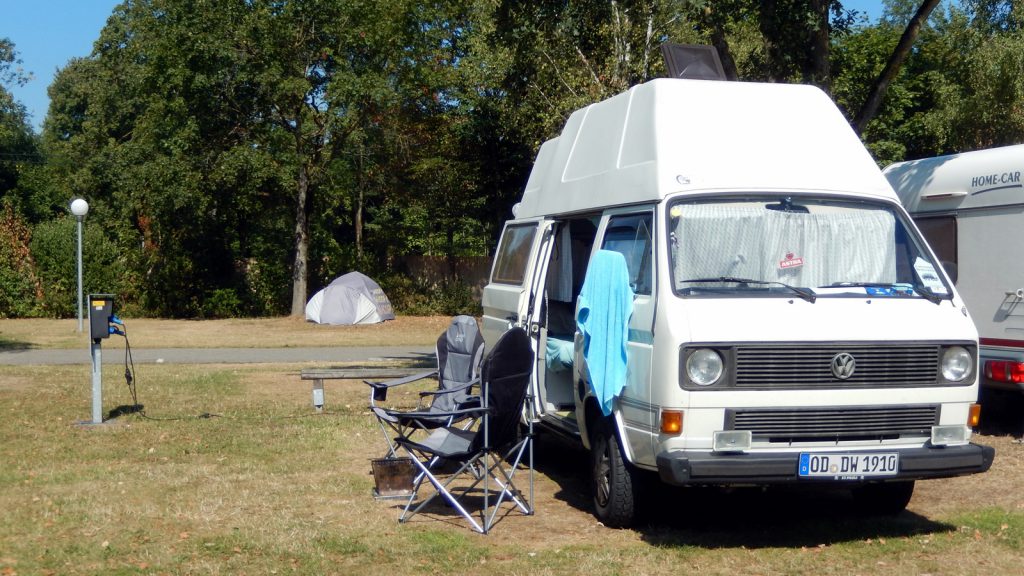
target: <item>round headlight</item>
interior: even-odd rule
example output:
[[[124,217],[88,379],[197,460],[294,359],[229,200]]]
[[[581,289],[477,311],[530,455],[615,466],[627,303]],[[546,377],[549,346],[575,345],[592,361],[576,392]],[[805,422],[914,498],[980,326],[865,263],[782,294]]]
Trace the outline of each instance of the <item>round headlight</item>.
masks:
[[[974,361],[971,355],[965,348],[958,346],[953,346],[946,349],[942,355],[941,364],[941,371],[942,375],[947,381],[958,382],[963,380],[971,374]]]
[[[713,384],[718,381],[722,374],[724,365],[721,357],[715,350],[703,348],[693,351],[686,360],[686,367],[687,375],[692,383],[702,386],[707,386]]]

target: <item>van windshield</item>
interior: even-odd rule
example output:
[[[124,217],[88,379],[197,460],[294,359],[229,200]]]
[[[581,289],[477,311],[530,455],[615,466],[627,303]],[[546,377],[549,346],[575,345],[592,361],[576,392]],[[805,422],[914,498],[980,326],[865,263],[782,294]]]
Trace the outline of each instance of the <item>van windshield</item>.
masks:
[[[670,205],[668,230],[671,249],[673,288],[679,296],[800,296],[812,302],[808,295],[843,295],[923,297],[934,302],[951,297],[951,291],[923,243],[897,210],[883,203],[794,196],[679,200]]]

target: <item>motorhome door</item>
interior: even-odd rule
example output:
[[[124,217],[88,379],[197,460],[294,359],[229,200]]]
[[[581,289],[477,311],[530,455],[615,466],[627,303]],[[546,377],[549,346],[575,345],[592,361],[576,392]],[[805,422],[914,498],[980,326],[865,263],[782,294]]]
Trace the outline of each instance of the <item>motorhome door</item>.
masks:
[[[554,221],[541,219],[526,219],[507,222],[502,234],[492,268],[490,281],[483,291],[482,300],[483,313],[482,322],[482,331],[488,347],[513,325],[521,325],[529,331],[531,305],[536,305],[537,291],[533,289],[540,280],[538,276],[542,275],[550,248],[550,240]]]

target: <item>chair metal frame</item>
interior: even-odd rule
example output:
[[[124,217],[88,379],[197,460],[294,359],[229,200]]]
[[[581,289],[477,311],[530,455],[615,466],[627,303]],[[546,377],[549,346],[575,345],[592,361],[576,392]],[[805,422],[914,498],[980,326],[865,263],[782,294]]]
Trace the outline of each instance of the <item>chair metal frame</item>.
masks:
[[[396,437],[395,441],[412,459],[419,472],[399,521],[403,524],[441,496],[479,533],[487,534],[496,522],[503,503],[510,502],[525,515],[534,515],[534,495],[533,400],[530,384],[534,358],[529,336],[518,326],[502,337],[519,338],[521,343],[529,350],[529,362],[524,365],[525,371],[489,378],[486,359],[485,364],[480,407],[451,411],[451,416],[479,419],[481,425],[475,430],[467,430],[453,426],[436,429],[426,440],[417,441],[405,436]],[[491,386],[517,380],[523,382],[522,394],[516,400],[515,415],[497,415],[496,410],[502,408],[491,405]],[[517,430],[505,433],[514,437],[496,440],[503,445],[492,445],[492,420],[497,416],[506,418],[515,417]],[[478,521],[461,500],[482,485],[483,502]],[[515,486],[514,479],[525,457],[529,485],[527,496]],[[439,459],[459,462],[459,468],[451,474],[442,474],[434,466]],[[416,503],[425,482],[433,486],[434,493]],[[467,486],[456,486],[455,482],[468,474],[472,479]],[[525,422],[525,433],[520,429]],[[492,481],[498,486],[492,490]]]
[[[435,369],[392,380],[382,381],[363,380],[370,388],[369,404],[388,447],[386,457],[398,457],[397,447],[392,439],[396,436],[407,436],[416,430],[429,430],[452,425],[469,417],[459,413],[453,415],[448,411],[433,409],[432,405],[445,395],[465,393],[464,400],[451,402],[458,409],[470,408],[479,406],[479,400],[469,394],[472,388],[480,384],[480,370],[483,358],[483,341],[475,320],[470,316],[461,315],[453,318],[449,327],[438,338],[435,349],[438,365]],[[445,367],[441,365],[449,360],[450,350],[441,348],[448,345],[447,339],[452,328],[460,323],[471,323],[475,330],[469,353],[473,355],[470,367],[469,381],[448,380],[444,376]],[[378,404],[386,401],[389,389],[422,380],[437,377],[439,389],[419,392],[418,408],[412,411],[393,409]],[[463,426],[468,428],[474,423],[471,419]],[[430,405],[425,401],[431,397]]]

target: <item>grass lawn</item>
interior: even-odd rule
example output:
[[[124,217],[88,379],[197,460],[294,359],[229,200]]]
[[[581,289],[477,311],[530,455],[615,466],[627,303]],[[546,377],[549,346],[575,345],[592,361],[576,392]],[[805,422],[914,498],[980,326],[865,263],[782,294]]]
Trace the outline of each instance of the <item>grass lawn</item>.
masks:
[[[419,317],[401,316],[395,320],[379,324],[358,326],[340,326],[320,325],[295,317],[212,320],[177,320],[124,318],[132,346],[136,348],[252,348],[410,345],[433,345],[437,337],[450,321],[448,317]],[[78,330],[77,319],[0,319],[0,350],[44,348],[53,349],[89,348],[87,317],[81,334]]]
[[[297,376],[304,365],[148,365],[138,367],[138,395],[150,419],[128,414],[99,426],[76,424],[90,417],[90,368],[86,366],[0,366],[0,576],[20,574],[587,574],[968,574],[987,575],[1019,573],[1024,562],[1024,448],[998,429],[975,438],[998,449],[993,470],[978,476],[920,482],[908,511],[894,518],[861,518],[845,495],[746,491],[652,490],[656,504],[646,522],[634,530],[611,530],[600,525],[590,513],[585,456],[550,441],[538,444],[535,516],[507,515],[488,536],[477,535],[444,508],[398,525],[398,502],[373,500],[370,460],[381,455],[385,445],[366,407],[366,387],[358,381],[328,381],[326,412],[318,415],[310,408],[309,386]],[[109,368],[104,375],[105,413],[132,401],[120,372]]]

